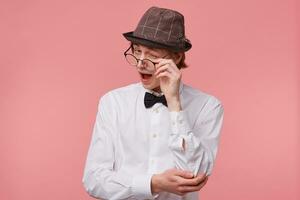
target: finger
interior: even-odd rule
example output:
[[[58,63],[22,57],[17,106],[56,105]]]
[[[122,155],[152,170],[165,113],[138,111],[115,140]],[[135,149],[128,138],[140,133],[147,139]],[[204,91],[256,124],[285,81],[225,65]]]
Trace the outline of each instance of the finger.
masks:
[[[208,180],[208,176],[204,179],[205,180],[201,182],[197,187],[198,191],[199,190],[203,187],[204,187],[204,184],[205,186]]]
[[[157,65],[166,61],[170,60],[171,59],[163,58],[158,58],[156,59],[150,59],[154,62],[158,64]]]
[[[206,178],[208,178],[206,174],[203,173],[199,173],[195,178],[195,180],[196,184],[194,185],[197,185],[204,181],[205,181]]]
[[[157,69],[163,66],[163,65],[167,65],[168,64],[173,68],[177,68],[177,67],[173,60],[171,59],[165,59],[161,60],[158,64],[155,65],[156,69]]]
[[[163,66],[157,70],[154,74],[156,76],[162,72],[167,71],[171,72],[172,74],[172,71],[169,67],[168,65],[165,65]]]
[[[204,181],[205,181],[206,176],[204,175],[197,175],[197,176],[191,179],[185,179],[181,181],[181,185],[188,186],[196,186],[203,182]]]
[[[155,77],[159,78],[163,77],[167,77],[171,79],[172,79],[172,75],[169,71],[165,71],[163,72],[162,72],[158,75]]]
[[[174,175],[181,176],[179,177],[186,178],[193,178],[194,176],[195,175],[191,172],[189,171],[179,170],[181,169],[176,169],[174,173]]]
[[[181,186],[180,188],[180,192],[184,193],[191,192],[199,191],[200,189],[204,187],[204,186],[207,182],[208,181],[208,177],[206,177],[203,182],[202,181],[199,185],[193,186]]]
[[[155,70],[157,71],[153,74],[156,75],[162,71],[163,71],[168,69],[168,65],[164,65],[159,68]]]
[[[161,61],[161,62],[155,65],[155,70],[157,71],[164,66],[167,66],[171,64],[169,62]]]
[[[152,57],[151,61],[155,62],[153,63],[158,63],[164,60],[166,60],[166,58],[157,58],[153,59]]]
[[[157,71],[168,68],[169,69],[172,71],[176,72],[177,71],[179,72],[180,71],[176,65],[175,63],[171,62],[162,62],[164,63],[160,63],[158,67],[157,65],[155,70]]]
[[[176,81],[181,79],[181,73],[176,73],[172,72],[165,70],[167,71],[160,72],[157,76],[156,74],[156,78],[159,78],[164,76],[168,77],[173,80]]]

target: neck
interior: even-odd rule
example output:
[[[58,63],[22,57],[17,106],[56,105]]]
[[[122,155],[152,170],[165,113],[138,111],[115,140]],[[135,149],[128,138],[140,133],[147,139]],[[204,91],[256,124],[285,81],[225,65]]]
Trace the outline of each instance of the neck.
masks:
[[[155,88],[154,87],[153,91],[158,92],[159,92],[160,94],[161,90],[159,86]]]

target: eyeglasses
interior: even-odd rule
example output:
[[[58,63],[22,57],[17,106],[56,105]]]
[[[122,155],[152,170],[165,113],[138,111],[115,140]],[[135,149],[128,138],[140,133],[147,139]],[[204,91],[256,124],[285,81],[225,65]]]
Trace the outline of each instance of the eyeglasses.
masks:
[[[147,67],[147,68],[150,73],[154,73],[155,71],[155,65],[159,63],[158,62],[154,62],[149,59],[140,59],[136,58],[133,54],[127,53],[132,47],[131,45],[124,53],[124,55],[126,59],[129,64],[136,67],[138,65],[139,61],[141,61],[143,65],[143,66]],[[163,58],[167,57],[165,56],[163,57],[161,58]]]

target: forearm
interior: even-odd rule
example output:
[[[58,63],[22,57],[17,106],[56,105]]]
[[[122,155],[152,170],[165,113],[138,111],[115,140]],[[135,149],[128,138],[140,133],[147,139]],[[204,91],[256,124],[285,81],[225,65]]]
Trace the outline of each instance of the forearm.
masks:
[[[166,98],[168,103],[168,108],[170,112],[174,111],[178,112],[182,110],[180,99],[180,97],[178,96],[174,97],[168,97]]]
[[[217,104],[208,114],[201,119],[193,119],[197,122],[193,122],[194,125],[192,130],[190,123],[191,118],[186,115],[188,114],[185,110],[175,111],[170,111],[171,127],[171,131],[169,139],[169,147],[173,154],[174,161],[176,165],[179,169],[185,170],[189,170],[196,175],[200,172],[208,174],[211,174],[218,147],[219,135],[221,127],[223,114],[223,109],[221,105]]]
[[[162,191],[161,190],[159,183],[159,174],[154,174],[151,179],[151,190],[152,194],[157,194]]]
[[[192,133],[191,133],[187,136],[180,136],[174,135],[170,137],[169,147],[171,150],[173,155],[173,159],[176,166],[179,169],[192,172],[195,176],[200,172],[210,174],[211,171],[213,166],[214,161],[214,157],[210,149],[205,148],[204,145],[197,141],[194,137]]]

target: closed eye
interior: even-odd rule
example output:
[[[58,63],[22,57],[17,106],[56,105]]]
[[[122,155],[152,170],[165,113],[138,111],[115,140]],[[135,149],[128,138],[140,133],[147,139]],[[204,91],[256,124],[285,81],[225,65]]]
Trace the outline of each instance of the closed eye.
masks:
[[[137,54],[141,54],[141,50],[135,49],[134,48],[134,53]]]
[[[159,56],[151,55],[148,57],[151,59],[157,59],[158,57]]]

